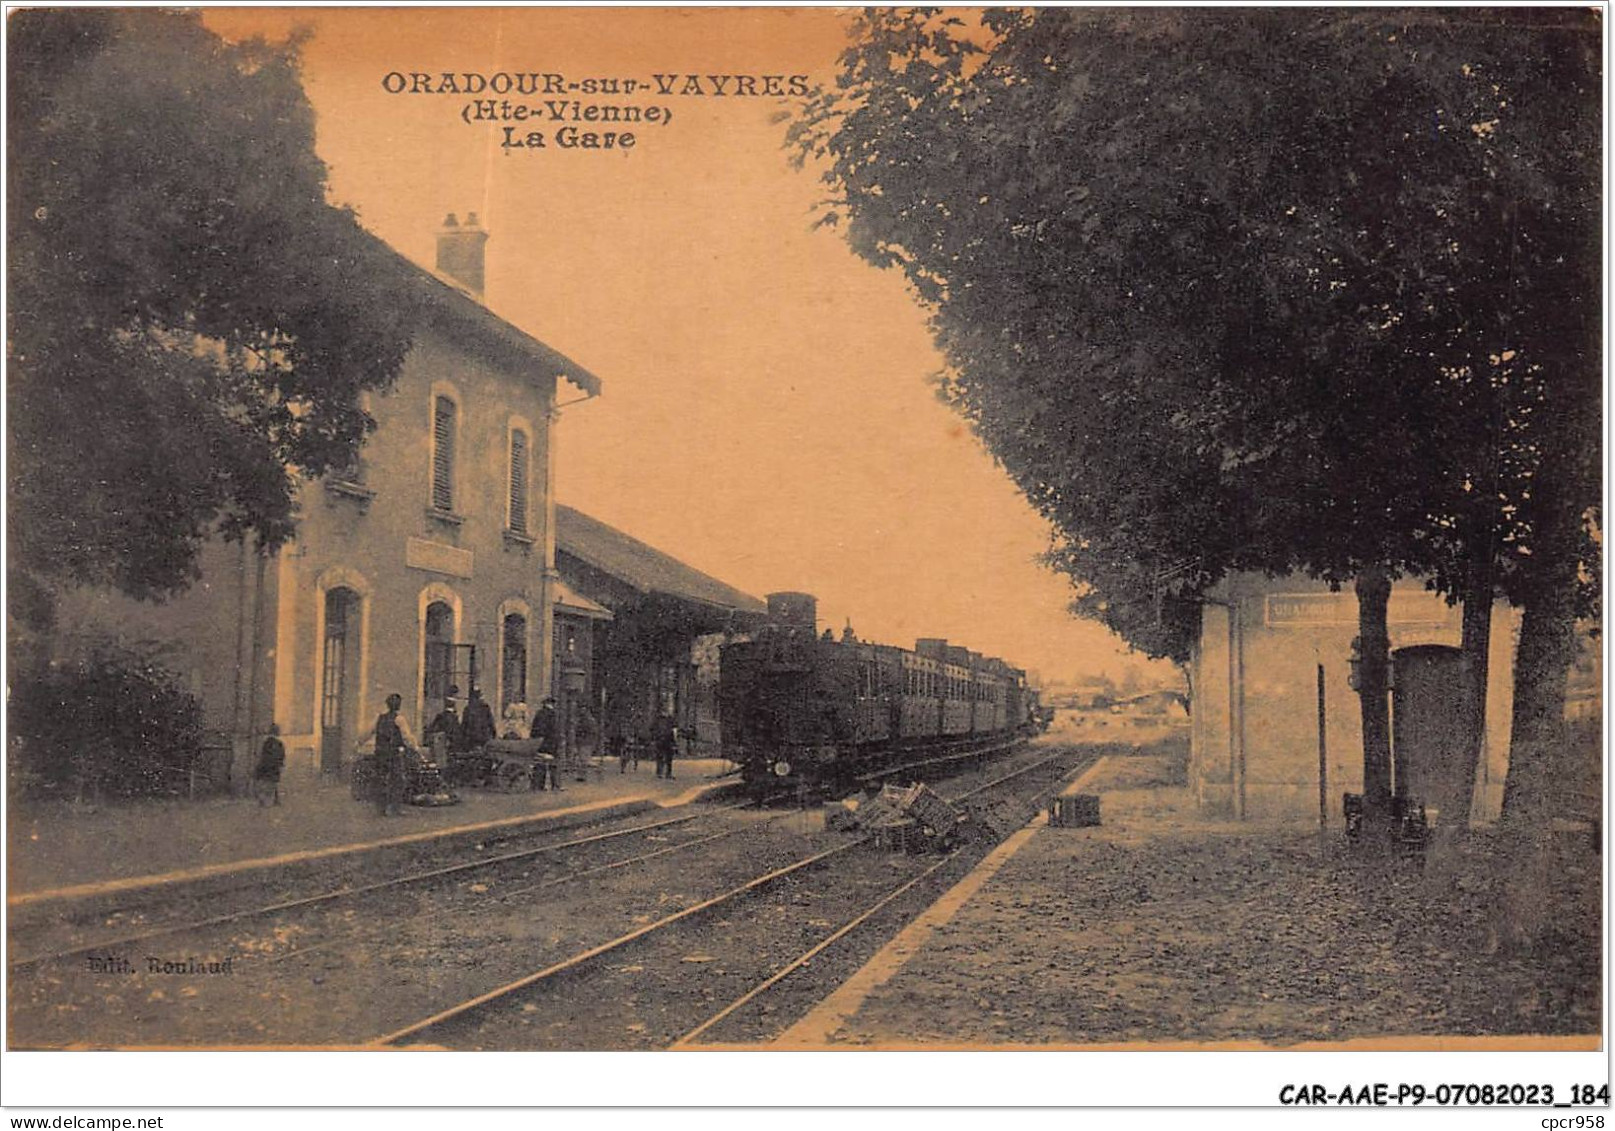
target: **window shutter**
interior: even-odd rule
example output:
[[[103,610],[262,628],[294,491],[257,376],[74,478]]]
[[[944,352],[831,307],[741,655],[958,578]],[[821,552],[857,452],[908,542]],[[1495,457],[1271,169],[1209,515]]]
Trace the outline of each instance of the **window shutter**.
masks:
[[[513,532],[527,534],[528,485],[528,446],[526,432],[513,429],[511,436],[509,500],[509,527]]]
[[[434,424],[432,478],[432,503],[435,508],[451,512],[454,503],[453,490],[454,455],[456,406],[450,398],[440,396],[436,399],[434,409]]]

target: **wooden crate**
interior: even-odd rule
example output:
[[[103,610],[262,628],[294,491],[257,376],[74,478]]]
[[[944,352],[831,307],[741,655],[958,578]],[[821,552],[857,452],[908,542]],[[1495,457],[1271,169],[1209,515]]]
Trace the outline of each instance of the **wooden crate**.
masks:
[[[944,835],[954,829],[961,819],[959,811],[937,794],[922,784],[917,784],[910,789],[906,810],[908,814],[936,832]]]
[[[924,835],[923,830],[918,822],[908,819],[899,819],[878,826],[873,830],[875,846],[881,850],[895,852],[912,852],[921,850],[917,843]]]
[[[1092,827],[1101,825],[1099,796],[1091,793],[1056,797],[1051,804],[1049,812],[1049,823],[1051,827],[1069,828]]]

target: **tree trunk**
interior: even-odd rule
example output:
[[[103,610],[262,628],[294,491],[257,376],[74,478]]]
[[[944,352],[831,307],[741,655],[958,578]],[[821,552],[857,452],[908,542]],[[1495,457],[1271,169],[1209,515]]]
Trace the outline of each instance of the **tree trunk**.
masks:
[[[1516,658],[1509,768],[1505,784],[1500,843],[1503,884],[1495,906],[1493,928],[1495,945],[1506,953],[1529,954],[1549,923],[1555,880],[1551,849],[1551,820],[1556,807],[1555,782],[1561,775],[1566,739],[1563,715],[1566,681],[1575,646],[1575,628],[1569,583],[1535,593],[1525,604]]]
[[[1355,587],[1359,608],[1359,654],[1358,688],[1362,725],[1365,809],[1372,819],[1389,820],[1392,786],[1388,691],[1389,673],[1389,643],[1387,615],[1391,586],[1388,570],[1380,568],[1366,569],[1356,577]]]
[[[1501,842],[1505,880],[1494,923],[1500,946],[1516,952],[1529,951],[1549,926],[1557,877],[1551,861],[1551,820],[1562,804],[1555,791],[1564,777],[1567,742],[1564,707],[1567,679],[1576,649],[1575,609],[1579,516],[1548,493],[1557,480],[1544,475],[1537,501],[1539,508],[1527,583],[1523,588],[1523,613],[1515,662],[1510,758],[1503,799]]]
[[[1503,797],[1503,821],[1510,826],[1533,826],[1545,820],[1554,810],[1553,784],[1560,775],[1557,764],[1566,747],[1563,715],[1568,673],[1575,651],[1575,621],[1569,584],[1548,587],[1525,602],[1516,657],[1509,767]]]
[[[1473,556],[1466,570],[1462,600],[1461,668],[1464,679],[1463,757],[1461,765],[1461,780],[1469,783],[1471,799],[1483,757],[1488,699],[1491,616],[1494,597],[1493,564],[1488,553]],[[1472,810],[1467,804],[1462,814],[1456,815],[1460,829],[1466,826]]]

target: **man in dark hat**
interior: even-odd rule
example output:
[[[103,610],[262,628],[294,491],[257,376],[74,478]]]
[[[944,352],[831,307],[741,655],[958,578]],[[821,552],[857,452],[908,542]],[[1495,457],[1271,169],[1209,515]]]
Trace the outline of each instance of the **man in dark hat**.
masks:
[[[400,713],[402,699],[398,693],[392,693],[386,699],[387,710],[378,717],[375,727],[374,755],[377,773],[376,800],[378,814],[384,816],[400,815],[405,791],[405,755],[407,750],[415,745],[407,724]]]
[[[558,732],[555,699],[546,697],[543,702],[533,721],[529,737],[539,742],[539,749],[546,753],[553,754],[557,752],[557,744]]]
[[[438,765],[446,765],[450,753],[459,752],[462,748],[462,726],[457,707],[458,686],[450,686],[441,711],[431,720],[424,733],[424,739]]]
[[[461,723],[461,735],[465,750],[478,750],[496,736],[496,727],[490,705],[482,698],[480,689],[473,687],[470,692]]]

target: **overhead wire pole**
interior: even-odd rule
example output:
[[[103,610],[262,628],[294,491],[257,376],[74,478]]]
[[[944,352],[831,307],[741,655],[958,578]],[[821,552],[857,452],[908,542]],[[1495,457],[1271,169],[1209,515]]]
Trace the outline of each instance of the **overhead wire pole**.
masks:
[[[1327,752],[1325,668],[1321,662],[1317,666],[1317,740],[1319,781],[1318,790],[1318,822],[1320,834],[1327,829]]]

